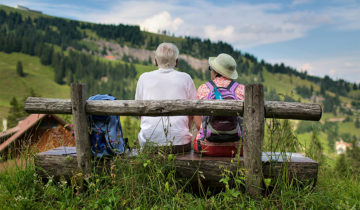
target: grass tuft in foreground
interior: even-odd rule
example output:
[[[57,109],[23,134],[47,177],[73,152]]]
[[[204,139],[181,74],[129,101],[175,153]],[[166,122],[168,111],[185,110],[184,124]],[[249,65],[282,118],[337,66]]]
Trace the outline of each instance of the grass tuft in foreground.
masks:
[[[117,159],[113,161],[108,171],[95,173],[89,177],[85,177],[80,173],[76,174],[69,180],[61,179],[56,181],[50,177],[46,183],[42,182],[37,175],[34,165],[27,161],[25,167],[16,166],[0,174],[0,202],[3,209],[33,209],[56,208],[63,209],[67,208],[108,209],[128,208],[132,209],[185,208],[207,209],[212,208],[216,209],[231,208],[307,208],[322,209],[326,208],[337,209],[360,209],[360,190],[359,177],[355,175],[341,175],[328,165],[321,165],[317,186],[313,188],[309,184],[301,187],[287,181],[285,174],[277,180],[272,180],[273,190],[260,199],[251,199],[243,190],[243,177],[236,177],[232,178],[225,173],[224,178],[220,181],[225,184],[231,179],[235,179],[236,187],[226,187],[225,190],[215,195],[205,191],[205,195],[201,193],[192,193],[192,189],[186,180],[177,180],[175,176],[175,169],[172,156],[164,155],[151,158],[147,155],[142,155],[128,162]]]

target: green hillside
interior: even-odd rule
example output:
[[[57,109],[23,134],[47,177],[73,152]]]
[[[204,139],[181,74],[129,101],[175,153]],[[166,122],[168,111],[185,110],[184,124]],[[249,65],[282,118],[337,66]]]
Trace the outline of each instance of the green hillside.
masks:
[[[31,18],[35,18],[44,17],[51,18],[53,17],[48,15],[37,13],[31,12],[29,11],[21,10],[11,7],[4,5],[0,5],[0,9],[5,11],[5,12],[9,14],[10,13],[20,13],[23,17],[24,19],[28,17]]]
[[[333,151],[333,142],[341,138],[348,142],[360,137],[360,129],[355,122],[359,118],[360,102],[360,87],[340,79],[335,81],[328,77],[321,78],[312,76],[281,64],[272,65],[262,60],[258,61],[255,56],[234,49],[231,45],[220,41],[215,43],[207,39],[188,37],[177,37],[140,31],[139,26],[97,24],[71,20],[23,11],[0,5],[0,25],[3,30],[0,33],[0,118],[6,117],[12,97],[16,97],[20,101],[29,94],[31,88],[37,94],[46,97],[69,98],[69,84],[73,82],[81,82],[86,84],[88,95],[100,93],[109,93],[120,99],[133,99],[138,78],[142,73],[156,69],[148,60],[139,60],[127,55],[119,60],[111,61],[104,59],[108,50],[95,43],[99,41],[133,48],[154,50],[160,42],[173,42],[178,46],[181,53],[202,59],[224,52],[232,55],[238,63],[238,71],[240,76],[237,81],[243,84],[256,83],[264,83],[266,100],[273,100],[307,102],[313,102],[322,104],[324,113],[320,124],[318,122],[320,140],[324,146],[324,152],[329,153]],[[189,73],[192,77],[197,87],[209,78],[208,72],[204,73],[191,67],[186,61],[179,61],[179,70]],[[296,121],[291,121],[298,134],[300,142],[305,145],[313,125]],[[22,62],[26,77],[17,76],[16,67],[18,61]]]
[[[43,97],[69,98],[70,92],[69,86],[55,83],[54,78],[54,72],[51,67],[42,65],[38,57],[31,56],[20,53],[15,53],[7,54],[0,51],[0,82],[1,86],[0,91],[0,117],[1,119],[5,117],[10,106],[10,100],[14,97],[21,101],[26,95],[28,95],[31,88],[35,91],[35,93]],[[25,77],[18,76],[16,72],[16,66],[18,61],[22,61]]]
[[[318,171],[316,183],[303,183],[299,185],[288,181],[288,177],[293,177],[288,164],[284,164],[283,172],[278,178],[272,177],[263,180],[266,196],[254,199],[244,192],[246,171],[240,169],[234,174],[225,167],[220,182],[226,187],[224,191],[214,194],[201,187],[195,189],[190,186],[190,180],[180,179],[175,174],[176,169],[173,154],[168,156],[161,152],[157,155],[142,152],[131,159],[131,165],[121,157],[114,158],[109,171],[95,172],[88,176],[77,172],[69,181],[62,177],[58,180],[48,176],[46,183],[37,176],[39,172],[33,163],[34,154],[23,154],[20,163],[24,160],[25,166],[14,167],[12,161],[6,162],[0,154],[0,202],[3,209],[125,209],[321,209],[359,209],[360,205],[360,150],[358,146],[360,138],[360,84],[352,84],[341,79],[334,80],[327,76],[322,78],[306,74],[283,64],[271,64],[245,52],[235,49],[227,42],[212,42],[208,39],[202,39],[194,37],[178,37],[141,31],[139,26],[97,24],[54,17],[0,5],[0,120],[7,117],[13,127],[23,117],[27,115],[23,109],[23,99],[33,93],[42,97],[61,98],[70,98],[69,85],[74,82],[86,83],[86,95],[109,93],[119,99],[133,99],[138,78],[143,73],[157,69],[148,58],[141,60],[132,55],[119,56],[113,61],[105,58],[112,53],[110,45],[154,51],[161,42],[171,42],[177,45],[180,52],[198,59],[202,59],[222,53],[228,53],[236,59],[239,77],[236,81],[242,84],[259,83],[264,84],[265,100],[313,103],[321,104],[323,111],[322,119],[318,122],[295,120],[282,120],[266,119],[263,147],[263,151],[300,153],[318,162]],[[121,116],[121,120],[124,137],[129,139],[130,146],[135,149],[140,126],[140,122],[137,117]],[[189,74],[197,87],[210,79],[209,71],[203,72],[194,68],[186,61],[180,59],[178,69]],[[341,140],[353,145],[345,154],[338,155],[335,150],[335,143]],[[203,178],[203,172],[199,171],[192,177],[201,182]],[[17,106],[10,102],[14,97],[18,102]],[[67,121],[71,122],[71,115],[64,115]],[[18,67],[21,61],[24,76]],[[2,167],[4,162],[9,167]],[[265,165],[272,164],[272,160]]]

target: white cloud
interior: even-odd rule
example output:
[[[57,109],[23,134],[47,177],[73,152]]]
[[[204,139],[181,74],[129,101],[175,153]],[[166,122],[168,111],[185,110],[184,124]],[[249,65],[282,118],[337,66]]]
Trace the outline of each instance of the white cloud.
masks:
[[[301,71],[306,71],[310,74],[312,74],[312,72],[313,68],[312,68],[311,64],[307,63],[304,63],[304,65],[303,63],[299,69]]]
[[[165,30],[176,31],[180,25],[184,22],[181,18],[177,18],[173,19],[172,18],[169,12],[165,11],[162,12],[144,20],[140,25],[141,29],[151,32],[155,32],[156,33],[159,31]]]
[[[195,36],[203,38],[209,38],[213,41],[223,40],[232,44],[237,48],[242,49],[264,44],[284,41],[298,38],[304,36],[307,31],[323,23],[323,18],[314,13],[310,14],[306,12],[284,13],[274,13],[283,7],[279,4],[265,4],[234,3],[230,5],[216,5],[202,0],[185,4],[181,1],[152,1],[139,0],[135,1],[113,1],[107,11],[93,9],[93,10],[75,9],[77,12],[72,11],[65,15],[70,15],[74,18],[93,22],[119,24],[119,23],[132,24],[136,24],[152,32],[156,32],[159,30],[166,30],[177,35],[186,35]],[[60,12],[66,12],[66,10]]]
[[[298,38],[305,36],[309,31],[325,24],[335,24],[338,28],[347,30],[360,29],[360,7],[357,1],[349,1],[345,3],[327,4],[320,8],[313,9],[309,6],[307,10],[287,10],[285,3],[262,3],[258,4],[241,2],[235,1],[230,4],[214,4],[205,0],[193,1],[180,0],[164,1],[156,1],[136,0],[130,1],[116,0],[106,2],[106,9],[101,8],[92,8],[84,6],[74,6],[68,1],[63,1],[63,3],[50,3],[43,0],[22,0],[24,1],[3,0],[4,4],[12,5],[21,4],[35,9],[42,10],[48,14],[70,17],[76,19],[94,22],[119,24],[120,23],[141,25],[151,31],[156,32],[160,29],[170,31],[178,35],[185,35],[198,36],[204,38],[212,38],[215,42],[223,37],[230,38],[230,40],[224,40],[233,44],[238,48],[247,48],[264,44],[271,43],[281,42]],[[293,0],[291,5],[295,5],[312,4],[311,0]],[[215,29],[216,36],[209,34],[209,27],[216,27],[211,29]],[[225,29],[231,31],[231,36],[223,34]],[[225,28],[231,26],[234,28]]]
[[[58,4],[50,3],[40,0],[11,1],[11,4],[22,3],[28,6],[31,5],[50,14],[70,17],[76,19],[102,23],[108,23],[117,24],[121,23],[128,24],[136,24],[152,32],[156,32],[159,30],[166,30],[177,35],[185,35],[195,36],[203,38],[209,38],[213,41],[223,40],[232,44],[237,48],[245,50],[251,47],[272,43],[282,42],[299,38],[306,36],[309,31],[326,24],[336,24],[339,28],[346,29],[360,29],[360,6],[355,2],[335,7],[327,6],[323,8],[312,10],[310,6],[308,10],[288,10],[285,4],[281,3],[263,3],[257,4],[233,1],[231,4],[214,4],[205,0],[193,1],[182,1],[178,0],[166,1],[154,1],[139,0],[129,1],[117,0],[106,2],[107,9],[101,9],[75,6],[71,7],[65,3]],[[310,0],[295,0],[290,4],[294,5],[311,4]],[[6,3],[10,0],[4,0]]]
[[[332,69],[329,71],[329,75],[332,77],[334,77],[336,74],[336,70]]]
[[[321,4],[317,2],[315,7],[311,7],[314,1],[308,0],[294,0],[290,3],[284,3],[280,1],[276,3],[249,3],[238,1],[233,1],[229,4],[212,3],[205,0],[192,1],[186,0],[157,1],[137,0],[128,1],[120,0],[107,1],[101,8],[82,6],[75,0],[78,6],[71,6],[69,0],[65,0],[60,3],[54,3],[43,0],[2,0],[3,4],[12,5],[21,4],[37,10],[41,10],[47,14],[87,21],[100,23],[125,24],[136,24],[150,31],[166,30],[178,36],[183,35],[204,38],[209,38],[213,41],[221,40],[230,43],[236,48],[245,51],[253,47],[268,44],[283,42],[300,38],[307,36],[310,31],[325,26],[330,26],[332,30],[360,30],[360,5],[358,1],[331,1]],[[294,66],[298,69],[306,69],[309,73],[321,76],[330,74],[330,70],[335,70],[334,77],[343,77],[351,81],[360,81],[360,64],[358,51],[355,52],[354,57],[342,57],[340,50],[337,57],[310,61],[299,60],[295,61],[282,58],[279,62]],[[94,0],[91,2],[101,4]],[[295,7],[299,5],[303,7]]]
[[[337,7],[329,8],[324,11],[324,13],[330,14],[333,20],[334,20],[334,24],[340,29],[345,30],[360,30],[360,6],[356,5],[349,5],[351,6]]]
[[[213,40],[224,40],[235,41],[234,32],[235,28],[233,26],[229,25],[222,29],[217,29],[217,27],[213,25],[209,25],[204,27],[204,33],[206,37],[208,37]]]

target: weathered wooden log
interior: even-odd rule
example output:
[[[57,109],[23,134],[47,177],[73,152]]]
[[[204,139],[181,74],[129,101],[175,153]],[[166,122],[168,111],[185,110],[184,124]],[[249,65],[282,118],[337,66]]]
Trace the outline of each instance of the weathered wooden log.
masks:
[[[244,108],[244,101],[239,101],[215,100],[211,101],[207,100],[130,100],[103,101],[86,101],[86,110],[87,114],[109,115],[136,116],[166,116],[189,115],[201,115],[224,116],[231,116],[235,115],[239,116],[243,116]],[[320,120],[322,113],[322,107],[318,104],[290,102],[267,101],[265,104],[265,117],[268,118],[294,119],[303,120],[312,120],[316,121]],[[30,113],[65,114],[71,114],[71,101],[67,99],[40,98],[36,97],[28,97],[25,103],[25,110]]]
[[[244,120],[244,163],[246,170],[246,187],[250,195],[254,197],[258,197],[262,191],[262,181],[263,177],[261,168],[262,168],[261,156],[262,152],[262,144],[264,136],[264,94],[263,85],[259,84],[255,84],[251,85],[247,85],[245,88]]]
[[[191,152],[190,153],[180,154],[176,155],[175,162],[177,170],[177,175],[183,179],[188,180],[193,177],[191,181],[192,183],[197,184],[199,178],[204,186],[215,188],[224,188],[224,184],[218,181],[223,177],[226,168],[227,171],[227,175],[232,174],[234,175],[244,169],[244,160],[242,156],[239,159],[227,157],[211,157],[201,156],[198,154]],[[262,163],[262,171],[265,178],[271,178],[274,180],[283,174],[285,169],[289,172],[288,177],[291,180],[300,182],[316,182],[318,171],[318,163],[300,154],[294,153],[269,153],[263,152],[261,157]],[[51,177],[58,179],[61,177],[70,178],[77,172],[77,164],[76,151],[75,147],[61,147],[41,153],[40,153],[35,156],[34,162],[39,175],[44,178]]]
[[[78,167],[81,169],[84,174],[90,174],[91,170],[91,160],[92,156],[91,151],[91,144],[89,139],[88,126],[88,120],[87,115],[85,111],[86,98],[85,97],[85,84],[77,84],[73,83],[71,86],[71,94],[72,110],[74,121],[75,141],[77,146],[76,147]]]
[[[265,117],[268,118],[289,119],[308,120],[312,120],[317,121],[321,119],[322,113],[322,107],[318,104],[305,103],[293,102],[287,102],[269,101],[265,101]]]
[[[48,114],[72,114],[72,110],[71,99],[64,99],[50,98],[32,97],[28,97],[24,105],[24,109],[29,113]]]

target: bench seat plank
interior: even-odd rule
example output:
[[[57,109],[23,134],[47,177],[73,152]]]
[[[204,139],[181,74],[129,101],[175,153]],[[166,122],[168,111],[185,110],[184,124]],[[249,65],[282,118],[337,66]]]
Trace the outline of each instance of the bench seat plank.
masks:
[[[225,168],[234,174],[244,168],[244,161],[242,156],[239,159],[227,157],[217,157],[201,156],[192,151],[184,154],[177,154],[175,160],[175,164],[177,168],[177,174],[183,178],[188,178],[195,177],[194,174],[200,174],[201,179],[203,179],[204,184],[218,187],[222,185],[219,181],[222,177],[221,176]],[[315,161],[298,153],[278,153],[262,152],[263,174],[265,178],[276,178],[286,167],[289,172],[289,178],[303,182],[308,181],[316,182],[318,171],[318,163]],[[71,177],[77,168],[76,149],[75,147],[60,147],[40,153],[35,156],[35,165],[39,170],[39,174],[43,176],[63,177]]]

